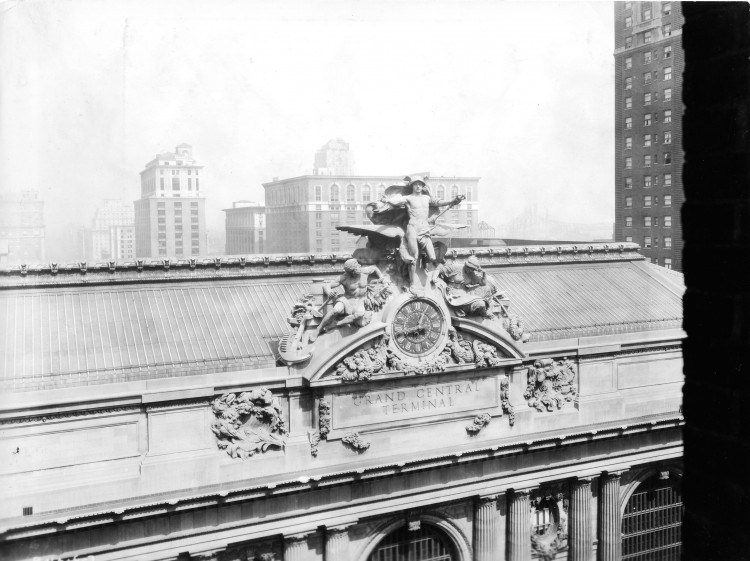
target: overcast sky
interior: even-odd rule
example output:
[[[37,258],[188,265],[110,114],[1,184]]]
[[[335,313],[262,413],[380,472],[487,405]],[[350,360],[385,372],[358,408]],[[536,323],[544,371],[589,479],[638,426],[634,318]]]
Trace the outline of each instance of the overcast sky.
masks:
[[[209,226],[223,230],[223,209],[240,199],[263,200],[263,181],[311,173],[315,150],[336,136],[350,142],[357,174],[405,174],[428,169],[434,175],[480,176],[480,217],[498,228],[533,203],[559,221],[594,223],[614,220],[614,125],[613,6],[612,2],[390,1],[167,1],[28,0],[0,3],[0,189],[38,189],[46,202],[48,237],[65,222],[89,223],[102,198],[138,199],[140,170],[158,153],[184,142],[193,145],[195,158],[205,167],[201,187],[207,197]]]

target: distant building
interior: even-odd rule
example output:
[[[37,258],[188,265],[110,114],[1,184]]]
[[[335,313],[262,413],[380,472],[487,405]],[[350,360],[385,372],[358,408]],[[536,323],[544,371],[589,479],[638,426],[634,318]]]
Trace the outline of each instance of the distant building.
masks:
[[[539,244],[546,240],[587,241],[599,241],[604,242],[612,240],[612,222],[592,223],[575,223],[556,220],[546,210],[543,214],[536,205],[530,205],[520,214],[506,224],[502,225],[502,232],[497,235],[504,239],[525,240],[540,240]]]
[[[682,167],[683,162],[682,139],[682,76],[684,68],[684,58],[681,40],[683,18],[681,2],[615,2],[615,9],[615,157],[615,241],[631,241],[640,245],[645,256],[654,263],[681,271],[682,236],[680,209],[683,202]]]
[[[388,186],[402,182],[403,176],[381,176],[307,175],[288,179],[277,180],[264,184],[267,222],[267,251],[272,253],[285,252],[350,252],[355,248],[357,237],[336,230],[336,225],[371,224],[365,213],[365,208],[368,203],[379,200]],[[447,211],[441,220],[448,224],[464,224],[468,227],[456,231],[458,236],[473,237],[478,233],[478,177],[428,177],[428,186],[432,195],[442,199],[450,199],[461,193],[467,198],[459,206]]]
[[[200,173],[203,167],[197,164],[192,154],[192,147],[186,143],[177,146],[174,153],[170,152],[159,154],[147,164],[141,174],[141,198],[134,202],[136,257],[177,257],[205,255],[207,251],[207,243],[205,213],[205,198],[201,196],[200,183]]]
[[[131,260],[135,258],[135,228],[132,224],[128,226],[111,226],[109,231],[110,249],[110,255],[112,260]]]
[[[478,233],[479,237],[484,238],[495,238],[495,229],[485,221],[483,221],[478,224]]]
[[[226,237],[225,255],[262,253],[265,251],[265,231],[266,227],[265,214],[265,207],[259,203],[247,201],[237,201],[232,204],[232,208],[222,210],[226,213],[225,221]]]
[[[354,174],[353,158],[349,150],[349,144],[340,139],[331,139],[319,150],[315,153],[314,168],[314,175],[337,175],[350,176]]]
[[[115,249],[117,243],[112,240],[112,228],[130,228],[132,238],[132,231],[134,223],[134,212],[132,206],[126,204],[120,199],[109,199],[104,201],[104,205],[96,209],[91,228],[86,228],[83,234],[84,240],[84,261],[93,262],[114,259],[134,258],[134,252],[132,247],[127,256],[118,257],[122,252]],[[114,234],[121,238],[123,234]]]
[[[37,264],[45,261],[45,241],[44,202],[39,199],[36,191],[27,190],[0,196],[0,259],[5,264]]]

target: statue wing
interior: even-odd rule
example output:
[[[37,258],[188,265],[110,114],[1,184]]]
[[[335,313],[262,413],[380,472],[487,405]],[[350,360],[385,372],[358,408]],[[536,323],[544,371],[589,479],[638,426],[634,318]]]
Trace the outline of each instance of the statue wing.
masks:
[[[380,225],[396,226],[404,230],[408,220],[408,211],[403,207],[396,207],[388,203],[379,203],[369,203],[366,207],[365,211],[368,218],[373,224]]]
[[[388,239],[397,238],[402,238],[405,234],[404,229],[399,226],[385,224],[387,225],[363,225],[337,226],[336,229],[345,232],[360,236],[366,236],[370,238],[377,237]]]

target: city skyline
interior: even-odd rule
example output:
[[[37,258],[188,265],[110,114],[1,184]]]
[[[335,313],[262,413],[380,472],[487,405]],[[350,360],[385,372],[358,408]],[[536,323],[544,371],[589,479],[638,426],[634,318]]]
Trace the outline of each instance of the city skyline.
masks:
[[[63,4],[23,3],[2,13],[2,53],[25,52],[24,56],[2,57],[7,86],[3,88],[0,182],[4,190],[35,189],[46,203],[48,237],[77,217],[85,224],[103,198],[138,199],[138,172],[151,156],[184,141],[198,148],[212,192],[207,203],[208,230],[223,230],[223,210],[235,200],[263,201],[262,184],[276,177],[293,177],[311,173],[315,151],[328,139],[340,137],[350,144],[358,174],[399,175],[427,168],[435,175],[482,176],[482,207],[494,210],[479,217],[497,229],[533,202],[572,222],[614,221],[612,170],[614,164],[612,24],[612,3],[473,3],[470,12],[457,2],[395,4],[327,3],[328,11],[296,3],[292,12],[269,4],[203,3],[114,4],[105,10],[96,4],[82,1]],[[77,42],[61,41],[74,34]],[[277,39],[293,35],[294,42]]]

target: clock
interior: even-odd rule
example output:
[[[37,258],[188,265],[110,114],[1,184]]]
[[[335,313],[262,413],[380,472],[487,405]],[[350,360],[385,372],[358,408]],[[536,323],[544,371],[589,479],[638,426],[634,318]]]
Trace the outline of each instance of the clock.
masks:
[[[393,343],[399,351],[409,356],[420,357],[437,351],[443,342],[445,333],[447,333],[447,321],[443,310],[432,300],[425,298],[413,298],[401,305],[394,314],[391,333]]]

